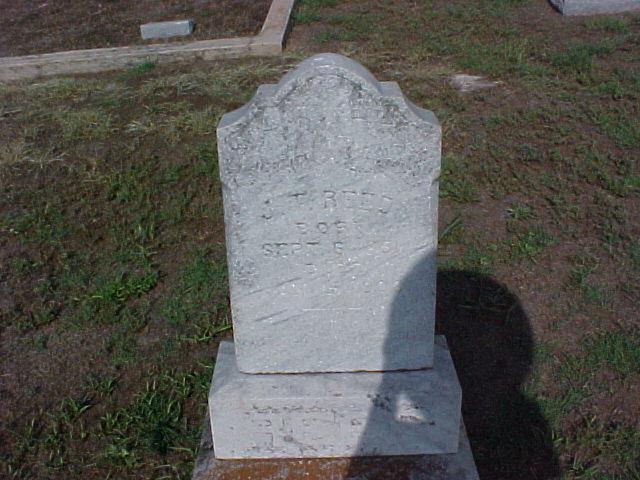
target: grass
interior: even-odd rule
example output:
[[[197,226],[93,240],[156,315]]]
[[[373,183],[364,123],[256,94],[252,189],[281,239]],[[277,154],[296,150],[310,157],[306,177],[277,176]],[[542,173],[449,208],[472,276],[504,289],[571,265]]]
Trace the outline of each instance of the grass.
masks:
[[[590,365],[597,366],[605,365],[611,368],[623,379],[630,379],[635,374],[640,372],[640,336],[635,332],[611,331],[588,336],[583,341],[583,348],[585,352],[587,361]]]
[[[581,457],[575,458],[568,470],[568,474],[575,478],[602,479],[624,479],[637,477],[638,471],[634,465],[635,457],[640,447],[639,442],[640,438],[636,431],[620,426],[614,426],[606,425],[596,419],[584,421],[577,430],[574,436],[564,439],[563,442],[577,442],[584,453]],[[626,475],[609,475],[598,466],[599,462],[609,461],[630,466]]]
[[[359,40],[365,40],[380,30],[375,25],[384,20],[382,17],[376,17],[369,14],[365,20],[359,15],[335,14],[328,18],[327,22],[331,29],[320,33],[316,36],[316,40],[320,43],[335,41],[353,42]]]
[[[110,114],[102,110],[94,109],[88,109],[77,111],[63,111],[57,114],[55,119],[59,126],[61,131],[62,140],[67,143],[72,143],[80,140],[87,141],[103,140],[107,138],[111,132],[112,126],[112,119]]]
[[[598,109],[590,113],[594,122],[602,129],[603,133],[610,137],[616,146],[623,148],[632,148],[640,145],[640,121],[636,118],[631,117],[623,110],[614,107],[605,111]]]
[[[640,242],[636,241],[634,243],[630,244],[627,250],[629,256],[633,264],[636,268],[640,270]]]
[[[586,24],[587,30],[605,31],[619,33],[627,33],[629,30],[629,21],[625,18],[606,16],[596,17],[596,18],[587,20]]]
[[[300,24],[306,24],[319,21],[320,19],[319,12],[322,7],[332,7],[337,4],[337,0],[302,0],[297,3],[296,9],[293,15],[294,22]]]
[[[640,364],[638,360],[640,356],[640,338],[636,332],[618,329],[614,330],[583,334],[580,343],[580,352],[566,355],[557,366],[555,374],[557,379],[567,385],[562,400],[563,408],[574,408],[578,406],[590,396],[592,389],[606,388],[591,381],[598,372],[609,369],[624,383],[631,381],[640,370]]]
[[[215,124],[211,121],[219,116],[213,111],[213,107],[208,107],[201,111],[192,111],[187,103],[171,102],[148,108],[144,116],[128,124],[126,128],[127,133],[137,138],[161,131],[169,141],[171,145],[175,145],[186,136],[195,135],[202,136],[212,134],[215,130]]]
[[[557,243],[556,238],[541,227],[537,226],[520,235],[511,242],[511,257],[515,260],[527,259],[535,262],[537,258],[544,250],[544,249]]]
[[[181,421],[183,416],[181,405],[182,401],[189,396],[192,386],[188,385],[186,389],[180,390],[167,383],[183,380],[187,381],[186,377],[176,379],[167,375],[146,385],[145,390],[137,394],[130,404],[116,411],[101,418],[100,435],[105,437],[107,443],[104,454],[107,459],[118,463],[123,462],[131,466],[143,459],[138,456],[148,452],[154,452],[165,456],[171,448],[179,448],[179,441],[194,434],[185,429]]]
[[[122,81],[126,81],[145,76],[148,73],[153,71],[156,67],[156,63],[152,61],[145,61],[128,69],[128,70],[119,75],[118,79]]]
[[[24,242],[25,241],[58,245],[67,233],[64,223],[64,215],[60,210],[47,204],[35,210],[7,219],[9,231],[18,237],[22,237]],[[25,235],[28,231],[28,237]]]
[[[632,478],[638,473],[637,459],[640,452],[640,437],[636,429],[616,422],[607,422],[597,414],[589,404],[589,398],[607,387],[594,380],[603,371],[612,371],[623,384],[633,381],[639,372],[640,340],[636,332],[610,331],[584,334],[580,342],[581,353],[565,356],[556,368],[556,377],[562,387],[562,394],[555,398],[540,399],[545,415],[550,419],[555,430],[569,432],[567,436],[558,438],[557,442],[559,449],[573,449],[576,453],[572,462],[567,467],[565,474],[567,478]],[[576,424],[566,429],[567,418],[576,418],[576,413],[591,409],[591,414],[580,417]],[[606,465],[613,462],[625,473],[608,475]]]
[[[482,44],[478,44],[470,45],[463,55],[460,64],[464,68],[482,72],[488,75],[499,75],[517,72],[526,75],[534,70],[528,60],[531,48],[528,42],[518,39],[502,41],[500,45]]]
[[[610,155],[604,155],[597,152],[587,152],[585,160],[585,167],[583,174],[588,178],[590,182],[597,183],[614,195],[622,197],[632,196],[638,194],[638,178],[637,171],[638,167],[636,163],[623,158]]]
[[[90,295],[90,299],[102,302],[111,302],[119,305],[124,303],[129,299],[133,297],[139,297],[153,288],[157,282],[157,273],[153,271],[149,271],[139,275],[126,275],[122,272],[115,278],[110,280],[102,281],[96,290]]]
[[[468,176],[461,174],[466,165],[463,159],[455,156],[445,156],[442,161],[440,180],[440,196],[444,198],[450,198],[460,203],[471,203],[479,201],[479,189]]]
[[[490,274],[495,267],[495,252],[497,249],[497,245],[489,245],[489,249],[482,251],[477,246],[473,245],[467,248],[462,260],[460,267],[466,271],[476,272],[482,274]]]
[[[454,271],[484,287],[465,291],[456,312],[472,312],[465,327],[487,332],[496,320],[507,350],[525,336],[531,338],[532,352],[476,378],[467,378],[472,364],[458,367],[465,389],[465,418],[482,478],[636,479],[640,454],[636,408],[640,341],[635,317],[640,259],[636,213],[640,207],[638,109],[640,82],[637,47],[640,24],[636,16],[596,17],[569,21],[528,1],[337,2],[333,0],[301,0],[296,7],[290,53],[281,61],[251,60],[172,68],[146,63],[112,74],[0,86],[0,289],[0,334],[8,374],[0,412],[9,429],[0,433],[0,472],[11,478],[189,478],[196,452],[217,341],[231,330],[215,127],[221,114],[248,102],[259,84],[274,83],[301,58],[315,51],[342,51],[366,65],[381,80],[397,81],[412,102],[436,112],[443,128],[443,155],[440,182],[440,272]],[[502,83],[495,89],[461,94],[449,85],[449,77],[457,72],[485,76]],[[513,392],[484,418],[487,382]],[[42,364],[65,373],[54,381],[40,368]],[[520,377],[508,377],[509,368],[521,369]],[[500,284],[500,295],[486,285]],[[64,357],[64,365],[48,364]],[[521,302],[524,318],[516,315]]]
[[[555,54],[552,58],[552,65],[561,71],[567,73],[584,74],[592,71],[594,59],[597,57],[612,53],[613,47],[606,41],[594,42],[575,43],[569,44],[565,50]]]
[[[265,79],[279,69],[266,63],[232,70],[154,78],[148,68],[102,80],[53,80],[28,88],[21,102],[28,104],[37,126],[29,156],[52,149],[68,158],[69,163],[34,165],[57,182],[41,184],[37,195],[27,188],[2,190],[1,231],[21,250],[2,271],[24,288],[2,324],[16,342],[27,340],[33,354],[52,359],[72,352],[82,360],[68,360],[68,369],[87,378],[54,385],[43,393],[26,386],[21,390],[39,402],[60,403],[50,414],[36,413],[10,436],[11,451],[0,458],[3,473],[15,477],[123,476],[142,471],[185,479],[192,468],[211,371],[213,345],[230,328],[218,190],[216,144],[210,140],[220,115],[250,96],[258,77]],[[193,109],[191,95],[205,95],[215,103]],[[19,159],[2,172],[3,179],[22,168]],[[169,100],[175,95],[188,98],[190,102]],[[123,112],[123,103],[141,102]],[[50,125],[40,124],[42,118],[54,119]],[[90,371],[81,373],[80,365],[90,365]],[[136,121],[145,128],[130,128]]]
[[[531,219],[535,218],[535,213],[532,207],[528,205],[524,204],[516,203],[511,206],[507,211],[511,217],[515,220],[524,220]]]
[[[162,309],[163,315],[171,325],[184,327],[189,324],[198,331],[207,326],[216,315],[227,315],[227,303],[208,305],[208,300],[212,294],[222,295],[226,292],[226,264],[212,262],[206,252],[198,252],[190,263],[185,266],[178,284],[164,302]]]
[[[585,303],[599,306],[605,308],[608,304],[613,292],[609,291],[603,287],[593,282],[591,278],[595,276],[598,268],[598,263],[596,259],[585,257],[578,257],[575,262],[576,266],[570,273],[570,285],[577,288],[582,294],[582,299]]]

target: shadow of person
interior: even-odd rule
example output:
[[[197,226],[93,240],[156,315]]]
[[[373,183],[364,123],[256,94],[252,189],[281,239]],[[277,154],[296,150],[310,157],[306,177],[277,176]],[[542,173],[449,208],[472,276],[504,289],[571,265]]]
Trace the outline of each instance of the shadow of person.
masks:
[[[534,347],[529,321],[517,297],[504,286],[484,275],[463,270],[443,270],[438,272],[436,304],[436,334],[445,334],[462,388],[462,413],[481,480],[504,479],[537,480],[558,478],[559,472],[558,462],[554,452],[550,430],[537,404],[522,389],[531,371]],[[353,457],[343,478],[354,480],[408,480],[454,478],[434,471],[425,455],[384,457]],[[425,279],[419,277],[429,270],[419,263],[402,282],[392,305],[389,338],[394,338],[394,329],[401,329],[407,300],[418,285],[424,285]],[[397,410],[401,401],[406,404],[408,392],[393,390],[397,385],[392,374],[384,374],[379,390],[380,396],[384,396],[389,411]],[[380,409],[374,408],[370,414],[358,447],[358,451],[369,451],[383,432],[380,427],[384,419],[374,418]],[[395,349],[398,342],[385,342],[385,357],[392,355],[391,344]],[[421,262],[433,262],[426,258]],[[409,430],[416,425],[408,425]]]

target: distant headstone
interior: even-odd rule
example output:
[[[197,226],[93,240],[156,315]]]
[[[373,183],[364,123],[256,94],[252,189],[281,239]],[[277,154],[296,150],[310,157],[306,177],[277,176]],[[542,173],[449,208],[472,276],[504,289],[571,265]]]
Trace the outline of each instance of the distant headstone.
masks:
[[[419,261],[437,248],[437,180],[440,169],[440,127],[433,114],[408,102],[394,82],[378,83],[365,68],[338,55],[323,55],[304,62],[275,86],[261,86],[250,104],[223,117],[218,128],[219,162],[223,189],[232,310],[238,365],[242,372],[338,372],[343,371],[423,368],[432,366],[435,307],[435,256]],[[402,322],[390,330],[391,315],[402,309]],[[399,291],[400,281],[410,274],[415,280],[410,287]],[[395,299],[396,312],[390,307]]]
[[[438,186],[442,132],[434,115],[411,104],[393,82],[378,83],[364,67],[340,55],[324,54],[307,59],[275,85],[263,85],[249,104],[223,117],[218,128],[219,163],[223,190],[231,300],[235,343],[221,342],[209,397],[211,425],[216,459],[335,457],[380,455],[455,454],[431,459],[443,468],[435,479],[477,480],[477,476],[461,422],[461,390],[444,337],[434,337]]]
[[[481,76],[477,76],[464,74],[457,74],[452,76],[451,81],[452,86],[462,93],[467,93],[477,91],[475,90],[489,89],[497,87],[502,82],[498,82],[485,80]]]
[[[180,20],[176,21],[170,21],[150,23],[140,25],[141,36],[144,40],[168,38],[179,36],[188,36],[193,32],[194,24],[193,20]]]
[[[629,11],[640,10],[640,0],[550,0],[552,4],[562,13],[569,16],[578,15],[605,14],[621,13]]]

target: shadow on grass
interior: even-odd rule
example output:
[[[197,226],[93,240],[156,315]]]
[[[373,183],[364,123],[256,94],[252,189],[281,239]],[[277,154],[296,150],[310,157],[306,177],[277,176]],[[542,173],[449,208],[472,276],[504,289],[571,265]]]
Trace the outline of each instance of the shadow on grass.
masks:
[[[481,480],[504,479],[549,480],[559,476],[559,465],[553,449],[550,430],[536,402],[522,392],[522,385],[529,375],[533,360],[533,340],[529,321],[517,297],[502,285],[486,276],[472,272],[456,270],[438,271],[436,333],[445,334],[462,388],[463,416]],[[357,457],[350,459],[346,478],[353,480],[376,480],[461,479],[466,477],[460,472],[446,474],[447,460],[431,462],[428,456],[407,456],[403,457]],[[404,279],[393,302],[389,338],[393,337],[394,326],[400,331],[407,298],[414,294],[416,285],[424,285],[424,263],[433,261],[426,258]],[[368,420],[366,429],[360,440],[359,451],[370,452],[379,439],[390,434],[379,426],[385,421],[377,417],[385,414],[374,409]],[[396,411],[401,398],[406,402],[407,392],[393,391],[392,398],[387,398],[389,411]],[[382,395],[390,390],[391,375],[386,375],[379,390]],[[391,356],[389,341],[384,354]]]
[[[436,331],[446,336],[463,391],[462,406],[463,415],[481,480],[516,478],[523,480],[555,479],[559,474],[559,465],[553,449],[550,429],[536,402],[522,392],[522,385],[530,373],[533,361],[534,345],[529,320],[517,297],[504,286],[486,276],[471,272],[445,269],[438,274]]]

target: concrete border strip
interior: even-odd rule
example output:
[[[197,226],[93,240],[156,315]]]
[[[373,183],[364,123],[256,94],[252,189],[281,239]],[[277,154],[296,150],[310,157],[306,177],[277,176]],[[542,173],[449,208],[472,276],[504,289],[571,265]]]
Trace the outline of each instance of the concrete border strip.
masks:
[[[248,56],[276,56],[282,53],[292,11],[296,0],[273,0],[260,33],[256,36],[196,41],[182,44],[161,44],[67,51],[52,53],[0,58],[0,80],[4,82],[37,77],[64,74],[94,73],[130,67],[145,61],[151,61],[162,64],[200,60],[209,60],[221,58],[234,58]]]

